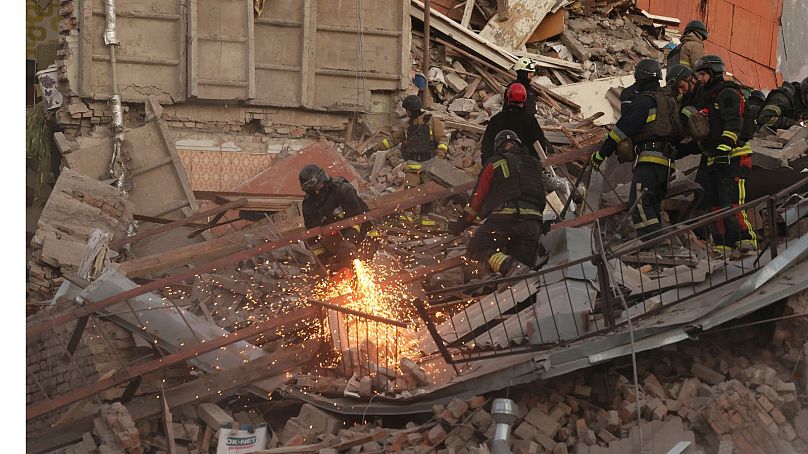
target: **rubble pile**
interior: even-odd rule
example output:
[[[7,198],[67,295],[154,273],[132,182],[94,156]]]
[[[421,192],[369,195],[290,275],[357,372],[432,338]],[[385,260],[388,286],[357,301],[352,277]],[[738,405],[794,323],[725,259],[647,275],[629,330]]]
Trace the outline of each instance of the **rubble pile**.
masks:
[[[82,260],[87,242],[94,230],[99,229],[106,237],[106,241],[124,237],[132,220],[134,207],[128,200],[128,196],[114,187],[68,169],[63,169],[44,208],[31,243],[32,253],[28,266],[28,291],[31,296],[38,299],[49,299],[64,280],[63,276],[67,273],[76,273]],[[114,253],[107,259],[114,259]]]

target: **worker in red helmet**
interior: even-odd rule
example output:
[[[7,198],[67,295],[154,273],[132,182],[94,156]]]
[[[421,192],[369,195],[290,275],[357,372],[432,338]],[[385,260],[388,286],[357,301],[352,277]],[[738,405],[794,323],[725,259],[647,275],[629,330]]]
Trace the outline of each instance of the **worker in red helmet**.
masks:
[[[487,126],[482,139],[481,161],[483,166],[495,152],[494,139],[499,132],[506,130],[514,131],[518,136],[521,142],[530,150],[534,150],[534,143],[538,141],[546,152],[550,153],[550,145],[535,117],[524,109],[528,98],[526,87],[520,83],[512,83],[506,92],[507,105],[503,110],[492,117]]]

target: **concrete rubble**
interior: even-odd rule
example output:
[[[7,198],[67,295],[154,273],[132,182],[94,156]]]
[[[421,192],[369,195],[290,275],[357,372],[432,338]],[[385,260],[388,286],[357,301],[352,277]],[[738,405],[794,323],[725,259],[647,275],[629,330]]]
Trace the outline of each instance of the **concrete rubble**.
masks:
[[[123,149],[134,186],[116,188],[108,172],[112,148],[112,107],[69,87],[79,36],[76,2],[62,0],[63,32],[58,68],[66,105],[48,114],[59,129],[53,139],[64,162],[30,238],[27,284],[26,404],[28,453],[222,453],[227,434],[242,433],[247,441],[266,431],[266,444],[238,452],[270,453],[488,453],[496,432],[491,403],[496,398],[512,398],[518,411],[509,442],[512,453],[627,453],[653,446],[653,452],[736,453],[808,452],[808,292],[805,266],[807,127],[761,133],[753,140],[755,175],[773,173],[747,199],[769,197],[749,209],[753,227],[775,245],[750,256],[714,257],[689,223],[701,192],[693,184],[697,159],[678,167],[664,205],[670,233],[643,250],[625,221],[631,165],[607,162],[600,173],[585,173],[587,159],[619,111],[619,90],[596,91],[600,85],[627,84],[637,59],[663,58],[665,45],[679,38],[668,18],[652,17],[623,0],[532,2],[532,15],[499,22],[495,0],[472,3],[467,24],[434,11],[427,112],[443,121],[450,138],[448,154],[424,165],[425,184],[407,190],[400,149],[365,152],[393,132],[404,116],[399,99],[419,92],[414,83],[387,98],[368,96],[375,109],[340,118],[339,109],[271,111],[246,102],[231,110],[218,102],[198,109],[150,94],[123,107],[127,130]],[[538,273],[502,282],[464,257],[468,237],[447,235],[447,223],[459,216],[480,169],[480,141],[490,118],[502,108],[502,89],[511,79],[510,64],[521,55],[536,59],[537,118],[554,149],[547,150],[545,177],[549,191]],[[371,208],[366,219],[380,231],[380,247],[372,259],[354,265],[354,278],[329,283],[316,275],[316,261],[302,240],[337,229],[304,230],[297,170],[310,161],[351,182]],[[205,179],[218,166],[191,152],[261,156],[268,165],[232,161],[246,171],[225,188]],[[423,3],[403,2],[413,24],[402,59],[411,76],[421,71]],[[415,222],[426,202],[435,205],[423,224]],[[559,214],[570,197],[575,200],[563,220]],[[218,190],[194,187],[201,180]]]

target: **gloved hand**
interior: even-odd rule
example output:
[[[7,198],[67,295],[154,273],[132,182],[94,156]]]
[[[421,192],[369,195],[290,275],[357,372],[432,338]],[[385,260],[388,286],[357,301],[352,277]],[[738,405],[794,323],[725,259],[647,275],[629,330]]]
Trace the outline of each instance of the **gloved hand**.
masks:
[[[448,150],[448,147],[444,144],[439,144],[437,148],[436,153],[437,157],[441,158],[445,158]]]
[[[593,167],[594,170],[598,171],[601,164],[605,159],[605,157],[601,155],[600,151],[599,150],[592,154],[590,162]]]
[[[447,227],[448,231],[454,235],[459,235],[468,228],[469,224],[466,220],[461,218],[450,222]]]
[[[366,157],[370,157],[373,154],[378,151],[378,145],[374,145],[372,146],[364,152],[364,156]]]

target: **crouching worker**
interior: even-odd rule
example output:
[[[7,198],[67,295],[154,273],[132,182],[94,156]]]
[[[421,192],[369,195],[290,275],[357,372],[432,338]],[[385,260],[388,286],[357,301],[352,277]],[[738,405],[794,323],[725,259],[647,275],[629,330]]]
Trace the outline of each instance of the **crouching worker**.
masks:
[[[330,224],[359,215],[368,211],[368,206],[358,195],[354,187],[342,177],[330,178],[323,169],[313,163],[302,167],[299,177],[301,188],[306,194],[302,203],[303,218],[306,230]],[[371,222],[363,222],[332,233],[305,240],[323,270],[333,274],[345,268],[350,269],[353,258],[362,258],[362,252],[373,254],[371,250],[360,250],[360,245],[367,236],[374,236]]]
[[[546,202],[545,191],[541,176],[541,165],[535,153],[527,149],[513,130],[503,130],[496,135],[494,141],[494,154],[486,163],[477,181],[472,200],[466,208],[466,216],[449,223],[449,231],[457,236],[470,226],[477,217],[483,220],[468,244],[468,257],[485,263],[490,271],[506,276],[521,274],[528,271],[536,261],[540,237],[542,217]]]

